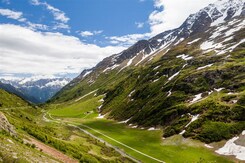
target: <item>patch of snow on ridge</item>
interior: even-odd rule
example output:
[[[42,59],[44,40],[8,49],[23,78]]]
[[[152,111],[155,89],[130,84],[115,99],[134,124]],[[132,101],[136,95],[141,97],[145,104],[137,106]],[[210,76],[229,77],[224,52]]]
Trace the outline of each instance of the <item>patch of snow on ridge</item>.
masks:
[[[224,89],[226,88],[216,88],[218,89],[214,88],[215,91],[219,92],[223,90]]]
[[[121,65],[116,64],[110,67],[107,67],[107,68],[102,71],[105,72],[109,70],[112,70]]]
[[[212,41],[211,41],[207,40],[209,41],[203,42],[200,46],[200,47],[203,51],[208,52],[212,51],[212,50],[221,48],[224,46],[220,43],[215,43]]]
[[[160,78],[156,79],[152,82],[154,83],[160,80]]]
[[[176,73],[175,74],[168,78],[168,81],[172,80],[173,78],[179,75],[180,71]]]
[[[192,103],[199,101],[201,98],[202,100],[202,93],[195,95],[196,96],[192,99],[193,100],[189,102]]]
[[[101,109],[103,105],[101,105],[96,109],[100,110]]]
[[[187,131],[185,130],[184,130],[179,133],[181,135],[182,135]]]
[[[191,120],[185,127],[187,127],[193,122],[197,120],[199,116],[199,114],[195,115],[192,115],[192,119]]]
[[[127,67],[131,65],[136,56],[135,56],[129,60],[126,66],[127,66]]]
[[[152,70],[155,70],[161,67],[161,65],[157,66]]]
[[[149,131],[158,130],[160,129],[154,128],[156,127],[152,127],[147,130]]]
[[[177,45],[185,39],[183,38],[179,39],[174,45],[176,46]]]
[[[131,118],[128,119],[124,121],[118,122],[119,124],[123,123],[127,123]]]
[[[228,37],[222,42],[226,42],[231,40],[235,37],[231,36],[229,37]]]
[[[234,143],[238,138],[239,140],[239,137],[235,137],[227,141],[225,145],[221,148],[215,151],[217,153],[223,155],[234,155],[237,159],[241,160],[245,160],[245,147],[243,146],[237,145]]]
[[[226,51],[232,52],[236,47],[245,42],[245,39],[242,39],[240,42],[226,49]]]
[[[100,119],[104,118],[104,116],[105,115],[99,114],[97,118]]]
[[[208,96],[209,95],[213,93],[213,90],[212,90],[208,92]]]
[[[133,92],[132,90],[128,96],[129,97],[133,96],[132,95],[135,91],[134,89]]]
[[[204,146],[211,149],[215,147],[213,147],[207,144],[204,145]]]
[[[242,135],[245,135],[245,129],[242,133]]]
[[[198,69],[196,70],[199,70],[207,68],[212,66],[214,64],[208,64],[208,65],[196,68]]]
[[[92,70],[88,71],[83,75],[83,78],[90,74],[92,71]]]
[[[171,90],[169,90],[167,96],[167,97],[171,96],[172,93]]]
[[[239,24],[225,32],[225,35],[228,36],[229,36],[242,29],[243,28],[244,28],[245,21],[243,21],[243,22]]]
[[[176,58],[181,58],[186,61],[192,59],[193,57],[185,54],[181,54],[181,55],[176,56]]]
[[[203,42],[200,46],[200,47],[202,50],[206,50],[210,49],[214,47],[213,45],[213,41],[205,41],[207,42]]]
[[[235,13],[235,14],[231,16],[234,17],[240,15],[242,12],[242,10],[244,2],[243,0],[236,0],[224,1],[221,0],[217,1],[213,4],[208,6],[208,11],[209,15],[214,15],[214,13],[217,9],[219,13],[218,17],[219,15],[218,19],[214,20],[211,24],[211,26],[216,26],[224,22],[225,22],[225,18],[227,18],[229,11],[229,10],[233,10]]]
[[[104,99],[103,98],[98,101],[100,102],[104,102]]]
[[[200,40],[202,38],[197,38],[199,39],[196,39],[192,41],[187,43],[189,45],[190,45]]]
[[[138,63],[135,64],[135,66],[137,66],[147,58],[156,52],[157,51],[151,48],[151,52],[149,54],[145,54],[145,52],[143,52],[143,55],[141,59]]]

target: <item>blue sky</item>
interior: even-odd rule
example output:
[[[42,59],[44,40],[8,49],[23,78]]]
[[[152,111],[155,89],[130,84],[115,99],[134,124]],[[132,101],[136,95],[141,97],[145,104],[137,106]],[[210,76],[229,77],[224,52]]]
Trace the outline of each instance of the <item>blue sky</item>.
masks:
[[[10,78],[40,75],[75,77],[84,69],[93,67],[104,58],[120,52],[142,39],[147,39],[167,30],[179,27],[189,15],[196,12],[210,3],[217,1],[215,0],[138,0],[0,0],[0,78]]]
[[[28,0],[11,0],[7,1],[1,1],[1,8],[7,8],[11,10],[23,13],[23,17],[32,23],[41,24],[49,26],[49,29],[40,31],[45,31],[60,32],[69,35],[73,35],[81,39],[81,41],[88,43],[94,43],[101,46],[106,46],[111,44],[109,39],[105,39],[111,36],[121,36],[129,34],[140,33],[145,33],[150,32],[149,24],[147,23],[149,15],[154,11],[153,1],[149,0],[103,0],[62,0],[62,2],[57,0],[39,0],[40,3],[46,3],[56,8],[65,13],[65,16],[68,18],[67,22],[58,21],[70,26],[64,29],[63,28],[53,29],[53,27],[57,25],[57,21],[55,21],[52,12],[47,9],[44,5],[34,5],[34,1]],[[1,23],[11,23],[19,25],[26,25],[25,22],[21,22],[11,19],[4,17],[0,17]],[[88,31],[94,34],[86,36],[80,33],[86,31]]]

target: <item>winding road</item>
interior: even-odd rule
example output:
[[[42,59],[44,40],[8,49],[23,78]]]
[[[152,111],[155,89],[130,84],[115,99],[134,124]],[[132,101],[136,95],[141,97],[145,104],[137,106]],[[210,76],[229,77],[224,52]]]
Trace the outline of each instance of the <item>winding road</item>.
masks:
[[[140,163],[140,161],[127,154],[123,151],[117,147],[114,146],[110,144],[104,140],[96,136],[84,129],[78,126],[81,126],[85,128],[89,129],[111,140],[133,151],[137,152],[137,153],[149,158],[157,162],[165,163],[164,162],[164,161],[158,159],[142,152],[121,142],[101,132],[90,127],[86,125],[74,123],[72,123],[68,121],[64,121],[58,120],[54,118],[49,114],[48,113],[49,118],[46,117],[47,113],[44,113],[43,118],[45,121],[59,123],[64,123],[68,125],[76,128],[90,136],[98,140],[103,143],[109,147],[113,148],[114,149],[122,155],[122,156],[127,157],[138,163]]]

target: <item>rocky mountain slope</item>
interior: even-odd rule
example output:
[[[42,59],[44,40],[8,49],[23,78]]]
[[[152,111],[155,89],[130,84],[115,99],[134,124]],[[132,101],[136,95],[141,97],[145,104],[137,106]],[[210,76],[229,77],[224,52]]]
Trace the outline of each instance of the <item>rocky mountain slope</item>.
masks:
[[[0,112],[0,130],[3,130],[11,134],[12,135],[16,135],[16,133],[15,129],[8,121],[6,117],[3,113]]]
[[[66,86],[51,99],[51,102],[56,103],[74,99],[96,90],[98,94],[106,94],[103,105],[97,109],[108,118],[115,119],[139,127],[154,129],[163,129],[165,137],[177,134],[198,139],[208,143],[230,138],[236,134],[240,134],[245,127],[245,80],[245,0],[220,0],[215,3],[208,6],[202,9],[198,12],[189,16],[183,24],[178,28],[164,32],[148,40],[141,40],[131,47],[118,54],[106,58],[95,67],[89,70],[85,70],[75,79]]]
[[[6,87],[8,84],[8,88],[12,86],[13,88],[10,90],[17,90],[14,92],[9,90],[6,90],[16,94],[33,103],[43,103],[47,101],[49,99],[64,86],[69,82],[72,80],[68,78],[54,78],[37,77],[33,77],[21,79],[8,80],[4,79],[0,79],[1,82],[5,84]]]

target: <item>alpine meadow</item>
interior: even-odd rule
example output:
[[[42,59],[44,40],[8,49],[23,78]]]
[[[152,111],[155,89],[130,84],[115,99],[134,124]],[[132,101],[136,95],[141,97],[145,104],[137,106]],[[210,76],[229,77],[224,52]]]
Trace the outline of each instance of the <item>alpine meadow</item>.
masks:
[[[245,162],[245,0],[209,0],[205,2],[200,0],[118,0],[117,2],[110,0],[101,1],[97,0],[88,1],[84,0],[65,1],[49,0],[25,0],[21,2],[17,0],[1,0],[0,7],[0,162],[7,163],[44,163],[76,163],[80,162],[103,163],[142,163],[153,163],[157,162],[176,163],[236,163]]]

